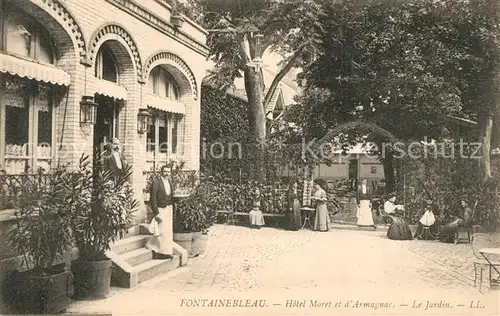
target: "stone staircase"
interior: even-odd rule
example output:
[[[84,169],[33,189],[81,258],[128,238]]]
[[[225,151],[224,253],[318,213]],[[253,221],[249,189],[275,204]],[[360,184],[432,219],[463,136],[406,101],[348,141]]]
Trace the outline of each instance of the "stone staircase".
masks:
[[[186,250],[174,243],[174,255],[172,259],[160,260],[153,260],[153,252],[144,247],[151,236],[146,225],[141,224],[131,228],[126,236],[112,245],[111,250],[107,252],[107,256],[112,260],[113,264],[112,279],[111,281],[113,286],[129,288],[135,287],[140,283],[158,276],[169,272],[187,264],[188,254]]]

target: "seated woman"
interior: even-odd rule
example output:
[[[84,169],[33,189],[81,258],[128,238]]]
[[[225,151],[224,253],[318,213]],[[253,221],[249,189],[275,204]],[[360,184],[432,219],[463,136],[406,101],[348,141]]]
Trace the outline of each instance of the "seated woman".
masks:
[[[395,205],[396,198],[394,194],[392,194],[389,199],[385,202],[384,207],[384,211],[391,220],[391,224],[387,232],[387,237],[392,240],[412,240],[413,238],[411,231],[408,225],[404,219],[399,212],[405,208],[401,205]]]
[[[254,197],[253,208],[249,213],[249,219],[250,227],[259,229],[263,226],[265,225],[264,218],[262,211],[260,209],[260,193],[258,189],[256,189],[254,193]]]

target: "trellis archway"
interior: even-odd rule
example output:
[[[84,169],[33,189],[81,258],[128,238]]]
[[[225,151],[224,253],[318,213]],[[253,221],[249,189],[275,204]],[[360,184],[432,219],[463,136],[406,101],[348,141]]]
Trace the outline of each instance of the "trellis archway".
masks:
[[[392,191],[396,189],[396,182],[397,174],[395,173],[396,167],[394,156],[394,151],[397,144],[403,144],[401,140],[389,131],[374,123],[363,121],[351,121],[337,126],[332,129],[316,143],[312,150],[316,154],[320,153],[323,154],[324,145],[333,141],[338,136],[342,134],[361,136],[368,135],[372,136],[368,138],[368,142],[373,143],[382,144],[382,147],[377,147],[376,150],[381,156],[382,163],[384,168],[384,175],[386,182],[387,190]],[[318,163],[318,158],[314,163]]]
[[[387,130],[374,123],[369,123],[361,121],[353,121],[347,123],[341,124],[331,130],[321,139],[319,143],[323,143],[332,141],[338,134],[343,133],[355,132],[358,134],[370,134],[378,136],[382,140],[392,143],[400,142],[400,140]]]

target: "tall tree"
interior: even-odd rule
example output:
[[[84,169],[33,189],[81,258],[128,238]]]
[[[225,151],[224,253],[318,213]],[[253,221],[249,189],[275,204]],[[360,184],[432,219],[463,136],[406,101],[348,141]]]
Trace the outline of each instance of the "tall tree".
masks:
[[[496,24],[491,13],[491,5],[483,0],[340,0],[325,4],[325,18],[320,22],[325,30],[319,56],[315,62],[305,68],[303,75],[307,82],[302,102],[309,110],[310,116],[304,127],[312,135],[323,135],[328,127],[354,120],[361,120],[379,125],[403,140],[421,140],[425,136],[432,138],[449,137],[439,117],[448,114],[468,117],[485,122],[484,131],[491,130],[491,122],[481,117],[490,117],[492,100],[494,86],[499,88],[492,76],[498,73],[498,34]]]
[[[251,139],[256,144],[264,144],[267,138],[266,117],[266,109],[281,81],[291,69],[309,62],[314,55],[314,50],[319,42],[319,36],[321,25],[317,22],[322,13],[322,7],[312,0],[290,0],[286,1],[274,0],[191,0],[191,3],[201,10],[202,15],[199,19],[204,27],[209,31],[208,44],[211,50],[210,56],[215,63],[215,69],[213,73],[214,82],[220,83],[222,87],[233,84],[235,79],[243,77],[248,101],[248,117]],[[264,83],[261,65],[263,55],[266,51],[270,51],[281,54],[284,58],[280,69],[271,83]],[[257,146],[258,160],[262,160],[265,146]],[[262,181],[265,177],[265,171],[263,165],[258,172],[258,176]]]
[[[488,63],[489,69],[484,70],[487,73],[486,80],[483,85],[485,94],[484,105],[479,111],[479,122],[481,130],[482,156],[482,171],[484,181],[489,181],[492,177],[490,155],[491,157],[491,145],[498,142],[498,135],[494,136],[494,132],[498,133],[500,129],[497,125],[500,125],[500,94],[500,15],[500,2],[497,0],[487,0],[485,4],[476,0],[475,7],[480,10],[486,21],[483,33],[487,38],[484,44],[485,48],[489,55],[490,59]],[[494,124],[498,127],[493,128]]]

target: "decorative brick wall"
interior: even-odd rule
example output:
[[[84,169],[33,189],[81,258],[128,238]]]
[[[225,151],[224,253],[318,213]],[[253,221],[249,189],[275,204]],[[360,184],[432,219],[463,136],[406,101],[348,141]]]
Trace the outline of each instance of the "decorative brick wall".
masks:
[[[121,5],[122,1],[98,0],[16,0],[16,4],[45,26],[57,45],[58,66],[66,71],[71,76],[71,84],[56,109],[57,122],[56,126],[59,161],[76,167],[81,154],[92,155],[93,147],[93,135],[91,130],[87,131],[80,126],[80,102],[83,95],[93,95],[96,90],[94,76],[95,55],[102,43],[108,41],[117,60],[121,85],[127,89],[127,98],[119,118],[119,137],[126,149],[125,154],[127,161],[133,165],[133,186],[138,200],[142,202],[145,183],[143,171],[147,169],[145,150],[146,146],[146,136],[137,133],[137,116],[139,109],[146,106],[145,100],[147,95],[144,83],[149,71],[156,65],[167,65],[180,86],[182,93],[181,101],[186,104],[186,113],[180,131],[179,139],[184,141],[178,145],[183,151],[182,158],[188,162],[188,168],[199,170],[200,96],[201,79],[205,76],[207,67],[206,56],[207,50],[205,45],[193,39],[206,38],[206,33],[189,26],[190,32],[199,32],[190,36],[185,29],[175,30],[159,15],[146,9],[134,12],[135,3],[127,0],[125,6]],[[136,213],[136,222],[143,221],[146,217],[145,205],[141,203],[141,210]],[[4,226],[0,226],[0,234]]]

